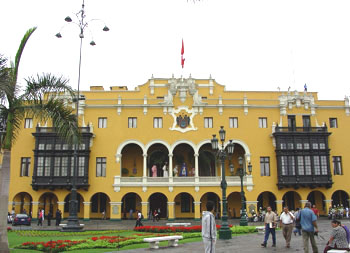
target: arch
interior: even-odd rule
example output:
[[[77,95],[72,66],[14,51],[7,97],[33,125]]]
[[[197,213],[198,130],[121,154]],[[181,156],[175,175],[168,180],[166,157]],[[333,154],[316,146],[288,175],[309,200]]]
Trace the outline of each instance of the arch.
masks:
[[[277,210],[276,207],[276,197],[273,193],[268,191],[263,191],[265,192],[260,193],[257,199],[258,203],[257,202],[257,207],[259,211],[260,212],[266,208],[267,206],[271,206],[272,210]]]
[[[293,191],[289,191],[285,193],[282,198],[283,202],[283,206],[288,206],[289,208],[289,210],[295,210],[297,208],[301,208],[301,197],[298,192]]]
[[[148,199],[149,204],[149,208],[150,212],[154,213],[154,210],[160,211],[160,213],[159,217],[162,218],[167,218],[168,216],[168,199],[165,194],[158,192],[154,192],[156,193],[151,194]]]
[[[316,191],[312,191],[308,194],[307,199],[311,204],[316,206],[316,207],[319,211],[321,215],[327,215],[326,213],[325,196],[322,192],[315,190]]]
[[[58,198],[54,193],[50,192],[44,192],[39,198],[39,204],[38,208],[44,210],[44,215],[47,216],[49,212],[51,213],[52,217],[54,217],[58,208]],[[34,218],[36,214],[32,214],[33,216]]]
[[[108,195],[102,192],[98,192],[94,194],[93,194],[90,199],[91,204],[90,207],[90,218],[101,219],[109,219],[110,217],[110,199]]]
[[[251,155],[249,147],[244,141],[236,139],[231,139],[232,141],[232,143],[241,145],[245,151],[245,154],[249,163],[250,160],[250,155]],[[198,154],[199,151],[202,146],[209,143],[211,144],[211,140],[209,138],[198,143],[196,148],[194,152]],[[226,148],[227,144],[228,146],[229,141],[228,141],[224,143],[224,147]],[[227,136],[227,133],[226,134]]]
[[[348,201],[349,197],[349,194],[343,190],[336,190],[332,195],[332,205],[335,206],[339,206],[348,207],[349,205]]]
[[[83,218],[84,216],[84,203],[83,205],[84,200],[81,194],[79,193],[77,193],[78,207],[77,214],[79,218]],[[64,210],[61,212],[64,212],[64,217],[68,217],[69,215],[69,207],[70,197],[70,193],[68,193],[64,199]]]
[[[240,192],[232,192],[228,195],[227,200],[227,207],[228,217],[231,218],[239,218],[240,216],[240,212],[242,205]]]
[[[169,150],[167,146],[163,143],[157,142],[155,142],[147,148],[147,173],[149,177],[163,177],[164,175],[163,176],[164,170],[163,172],[162,168],[166,162],[167,163],[169,164]],[[156,170],[154,171],[153,169],[155,165]]]
[[[175,210],[175,218],[192,218],[192,220],[195,216],[194,215],[195,210],[193,209],[195,208],[194,203],[194,199],[192,195],[186,192],[181,192],[175,196],[174,201],[176,203],[180,203],[174,206]]]
[[[217,215],[220,215],[221,211],[220,198],[218,194],[214,192],[207,192],[201,196],[200,200],[201,204],[201,208],[200,213],[204,210],[206,210],[206,204],[209,200],[214,202],[215,210],[214,210]]]
[[[127,140],[121,143],[118,147],[115,155],[118,160],[118,157],[120,157],[122,151],[125,146],[129,144],[135,144],[141,147],[142,150],[145,155],[146,151],[144,144],[137,140],[131,139],[129,140]]]
[[[210,144],[211,146],[211,140],[209,139],[205,139],[207,140],[204,140],[198,143],[195,150],[195,154],[199,154],[199,152],[200,148],[206,144]]]
[[[177,168],[178,174],[180,177],[183,176],[195,176],[195,158],[194,151],[195,153],[193,146],[186,141],[187,142],[178,142],[176,146],[174,146],[172,151],[173,157],[172,156],[173,162],[174,169],[175,168]]]
[[[120,164],[122,169],[121,170],[121,176],[124,177],[142,177],[143,175],[143,153],[142,146],[141,148],[138,144],[132,143],[128,143],[130,144],[125,145],[121,151],[121,155]]]
[[[30,215],[32,211],[32,202],[33,198],[32,197],[29,193],[25,192],[20,192],[16,194],[13,199],[13,207],[15,211],[15,213],[26,213]]]
[[[123,213],[123,219],[135,219],[137,214],[136,210],[142,210],[142,206],[141,201],[142,203],[142,198],[137,193],[133,192],[129,192],[122,197],[122,205],[121,209]]]
[[[165,141],[158,139],[157,140],[153,140],[149,142],[146,144],[144,154],[147,154],[148,150],[152,145],[157,144],[162,144],[167,148],[169,153],[170,153],[170,145]]]
[[[169,153],[171,153],[171,155],[176,147],[177,146],[181,144],[187,144],[192,147],[193,150],[196,154],[196,145],[192,142],[188,140],[179,140],[177,141],[171,145],[171,149],[170,147]]]

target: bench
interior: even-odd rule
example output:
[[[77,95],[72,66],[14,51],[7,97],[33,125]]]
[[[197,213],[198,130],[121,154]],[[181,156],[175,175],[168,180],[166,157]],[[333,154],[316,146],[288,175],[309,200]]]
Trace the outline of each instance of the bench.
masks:
[[[265,226],[257,226],[256,228],[258,232],[258,234],[264,234],[265,230]]]
[[[162,241],[168,241],[168,245],[174,247],[178,246],[178,241],[179,239],[183,239],[183,236],[180,236],[176,235],[174,236],[166,236],[160,237],[144,238],[144,242],[149,242],[151,250],[152,249],[158,249],[159,247],[159,242]]]
[[[62,224],[62,223],[58,225],[61,227],[66,227],[68,225],[66,224]],[[84,224],[80,224],[80,226],[84,226]]]
[[[331,249],[333,250],[329,250],[326,252],[331,253],[348,253],[348,251],[346,250],[341,250]]]
[[[191,225],[191,223],[166,223],[166,225],[171,227],[176,226],[182,226],[186,227]]]

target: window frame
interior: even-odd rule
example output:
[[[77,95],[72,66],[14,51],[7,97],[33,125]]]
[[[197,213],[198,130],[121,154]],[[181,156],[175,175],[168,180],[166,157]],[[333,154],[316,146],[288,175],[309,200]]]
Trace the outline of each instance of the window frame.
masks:
[[[163,117],[154,117],[153,120],[153,128],[163,128]]]
[[[106,170],[107,158],[105,157],[96,157],[96,177],[106,177]]]
[[[21,157],[20,175],[20,177],[29,177],[30,171],[30,169],[31,157]],[[24,166],[26,167],[23,167]]]
[[[128,117],[128,128],[137,128],[137,117]]]
[[[238,128],[238,117],[230,117],[229,120],[229,128]]]
[[[268,126],[267,117],[261,117],[257,118],[259,119],[259,128],[268,128]]]
[[[98,120],[98,128],[107,128],[107,117],[99,117]]]
[[[342,157],[340,156],[332,156],[333,170],[333,175],[343,175],[342,161]]]
[[[272,175],[270,173],[270,157],[266,156],[261,156],[260,159],[260,175],[263,176],[268,176]]]
[[[24,123],[24,128],[27,129],[33,128],[33,118],[25,118]]]
[[[204,117],[204,128],[213,128],[213,117]]]
[[[329,118],[329,124],[330,128],[338,128],[338,122],[336,117],[331,117],[333,118]],[[335,126],[334,124],[335,121]]]

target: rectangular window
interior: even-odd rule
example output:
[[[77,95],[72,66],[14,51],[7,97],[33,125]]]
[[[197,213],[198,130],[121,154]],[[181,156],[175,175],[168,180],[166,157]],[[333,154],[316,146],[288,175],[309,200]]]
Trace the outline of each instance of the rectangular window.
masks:
[[[333,161],[333,165],[334,175],[341,175],[343,174],[342,167],[341,156],[334,156],[332,157]]]
[[[310,116],[308,115],[304,115],[303,118],[303,127],[305,130],[310,129],[311,125]]]
[[[238,117],[230,117],[229,120],[229,127],[232,128],[238,128]]]
[[[205,117],[204,120],[204,128],[213,128],[213,118],[211,117]]]
[[[297,156],[298,168],[298,174],[300,175],[304,175],[305,173],[304,162],[304,160],[303,156]]]
[[[38,150],[45,150],[45,144],[43,143],[39,143],[38,146]]]
[[[99,117],[98,120],[98,128],[107,128],[107,118],[105,117]]]
[[[288,115],[288,127],[289,131],[295,131],[296,127],[296,122],[295,115]]]
[[[55,157],[54,162],[54,176],[60,176],[61,161],[61,157]]]
[[[137,128],[137,118],[135,117],[129,117],[128,120],[128,128]]]
[[[285,143],[281,143],[280,146],[281,149],[286,149],[287,148],[287,144]]]
[[[261,176],[270,176],[270,157],[260,157],[260,162]]]
[[[162,117],[154,117],[153,120],[153,128],[163,128],[162,119]]]
[[[322,175],[326,175],[328,174],[327,171],[328,173],[327,168],[327,156],[320,156],[321,164],[321,173]]]
[[[96,177],[106,177],[106,157],[97,157],[96,160]]]
[[[51,157],[45,157],[45,165],[44,169],[45,173],[45,176],[50,176],[50,171],[51,173],[50,169],[51,161]]]
[[[337,119],[338,118],[329,118],[330,128],[338,128]]]
[[[282,175],[288,175],[287,168],[287,156],[281,156],[281,163]]]
[[[84,176],[85,172],[84,173],[85,165],[85,157],[78,157],[78,175],[76,176],[80,177]],[[73,178],[74,174],[75,164],[75,160],[73,157],[71,161],[73,162],[73,163],[71,167],[72,168],[71,171],[71,175]]]
[[[288,156],[288,175],[295,175],[295,160],[294,156]]]
[[[37,176],[43,176],[44,164],[44,157],[38,157],[37,172]]]
[[[267,128],[267,118],[265,117],[259,117],[259,128]]]
[[[319,156],[313,156],[314,168],[314,174],[317,175],[321,175],[320,162]]]
[[[21,160],[21,167],[20,176],[23,177],[28,177],[29,175],[30,164],[31,158],[27,157],[22,157]]]
[[[31,118],[25,118],[25,121],[24,128],[33,128],[33,119]]]
[[[310,156],[306,156],[304,157],[305,163],[305,173],[306,175],[310,175],[312,174],[311,167],[311,160]]]
[[[188,194],[186,194],[182,193],[181,196],[181,212],[184,213],[190,212],[190,208],[191,204],[190,202],[191,200],[191,196]]]
[[[62,157],[61,166],[61,176],[67,176],[68,174],[68,157]]]

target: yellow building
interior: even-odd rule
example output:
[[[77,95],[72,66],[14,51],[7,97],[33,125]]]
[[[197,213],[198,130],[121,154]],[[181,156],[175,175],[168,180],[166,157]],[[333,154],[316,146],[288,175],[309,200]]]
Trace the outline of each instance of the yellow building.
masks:
[[[131,91],[123,86],[114,86],[107,90],[100,86],[92,86],[89,91],[82,91],[79,110],[80,121],[83,131],[83,140],[80,146],[77,184],[79,189],[79,217],[84,219],[101,218],[104,211],[110,220],[118,220],[129,217],[129,210],[141,210],[146,218],[152,210],[160,209],[162,219],[191,218],[199,219],[208,199],[215,201],[217,211],[221,213],[221,168],[210,143],[213,134],[218,134],[221,125],[226,131],[226,146],[230,139],[235,144],[233,155],[228,157],[225,166],[228,205],[231,217],[238,217],[241,209],[240,182],[237,170],[242,166],[252,165],[252,173],[243,178],[247,209],[251,211],[270,205],[279,212],[285,204],[292,209],[300,207],[308,200],[315,204],[322,214],[327,214],[330,204],[348,206],[350,187],[346,168],[350,163],[350,155],[346,155],[350,145],[350,135],[346,130],[350,125],[350,109],[348,97],[341,101],[330,101],[318,100],[317,93],[312,92],[282,91],[267,92],[257,91],[228,91],[213,79],[173,78],[153,78]],[[64,217],[68,217],[68,202],[72,179],[72,147],[60,141],[48,124],[35,122],[30,118],[26,118],[12,151],[9,209],[15,208],[16,212],[32,211],[34,219],[39,208],[45,208],[46,214],[50,211],[54,214],[59,207]],[[75,106],[70,98],[66,96],[67,106]],[[244,164],[238,164],[241,156]]]

